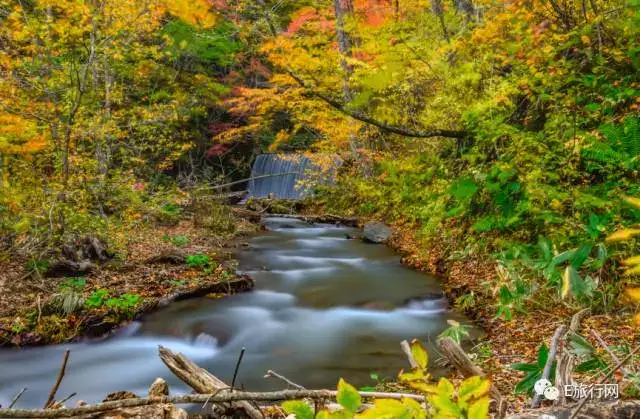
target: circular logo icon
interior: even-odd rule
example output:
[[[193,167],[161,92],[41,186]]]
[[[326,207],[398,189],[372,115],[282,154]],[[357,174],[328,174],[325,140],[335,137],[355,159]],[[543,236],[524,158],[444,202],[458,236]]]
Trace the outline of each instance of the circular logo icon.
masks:
[[[551,400],[557,400],[560,394],[558,388],[557,388],[553,386],[549,386],[544,390],[543,395],[546,399]]]
[[[534,385],[534,390],[536,394],[540,395],[544,395],[544,393],[545,389],[552,386],[552,383],[548,380],[543,378],[543,379],[538,380]]]

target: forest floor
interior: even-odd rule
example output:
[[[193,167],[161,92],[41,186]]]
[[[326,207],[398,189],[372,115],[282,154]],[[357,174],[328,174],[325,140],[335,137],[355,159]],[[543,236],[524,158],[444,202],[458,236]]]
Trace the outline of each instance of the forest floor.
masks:
[[[511,410],[521,410],[529,398],[514,393],[515,386],[524,377],[523,373],[509,367],[515,363],[535,363],[539,346],[544,343],[548,346],[556,328],[562,324],[568,325],[573,314],[578,311],[559,304],[527,304],[523,313],[516,313],[511,321],[496,318],[496,306],[497,296],[490,288],[496,277],[496,263],[489,260],[452,260],[443,249],[428,245],[416,237],[415,229],[401,226],[394,226],[395,233],[391,244],[403,257],[403,263],[417,270],[440,275],[442,285],[452,304],[462,295],[474,292],[474,306],[463,311],[470,319],[484,330],[485,334],[475,345],[471,351],[476,363],[484,370],[507,400]],[[607,356],[605,350],[593,336],[595,330],[609,346],[626,345],[632,348],[640,344],[640,331],[631,323],[631,315],[615,313],[591,315],[582,320],[580,332],[597,350],[600,355]],[[613,378],[621,383],[620,393],[624,394],[624,386],[632,385],[628,381],[622,382],[622,373],[616,373]],[[594,378],[585,374],[583,384],[594,383]]]
[[[0,346],[20,346],[59,343],[87,336],[96,337],[105,335],[122,325],[173,300],[205,295],[213,298],[219,295],[243,290],[253,286],[250,278],[236,277],[234,254],[236,248],[242,246],[243,237],[256,230],[256,226],[244,220],[237,220],[235,232],[222,234],[213,232],[211,228],[196,226],[192,219],[182,218],[177,224],[169,226],[152,223],[126,232],[126,241],[114,259],[88,273],[74,277],[48,277],[27,271],[28,261],[16,257],[1,263],[2,269],[0,276]],[[64,314],[59,300],[70,287],[83,299],[72,313]],[[191,255],[196,255],[193,261],[188,260]]]

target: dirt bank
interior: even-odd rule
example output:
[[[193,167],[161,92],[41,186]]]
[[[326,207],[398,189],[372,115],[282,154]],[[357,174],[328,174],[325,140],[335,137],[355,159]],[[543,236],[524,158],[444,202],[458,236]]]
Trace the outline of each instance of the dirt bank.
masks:
[[[509,367],[515,363],[532,363],[536,361],[538,348],[543,342],[548,346],[555,329],[562,324],[567,324],[578,309],[572,310],[559,304],[539,304],[535,301],[526,302],[523,313],[517,312],[510,322],[496,316],[497,305],[496,264],[493,260],[482,260],[472,257],[454,258],[442,247],[435,246],[417,237],[413,228],[395,224],[393,238],[390,245],[402,255],[403,263],[417,270],[438,274],[441,278],[443,288],[453,306],[463,312],[487,333],[480,341],[475,343],[472,355],[496,384],[501,393],[507,397],[512,409],[519,410],[524,406],[525,396],[514,394],[514,387],[525,375]],[[632,325],[630,316],[614,313],[588,316],[582,323],[581,333],[598,351],[599,355],[607,356],[605,351],[589,331],[595,330],[609,346],[626,345],[633,348],[640,343],[640,331]],[[461,304],[460,296],[473,294],[472,303]],[[618,373],[615,378],[622,383],[622,390],[631,385],[628,381],[622,382],[622,376]],[[590,383],[589,377],[584,376],[585,383]]]
[[[199,227],[191,219],[182,219],[176,226],[166,226],[151,224],[127,233],[126,240],[114,259],[88,273],[77,276],[48,277],[34,273],[28,274],[29,259],[14,258],[7,262],[1,262],[0,287],[0,346],[21,346],[51,344],[71,341],[79,338],[104,336],[119,327],[173,301],[194,297],[208,296],[212,298],[249,289],[253,284],[250,278],[236,276],[234,252],[243,242],[245,236],[256,230],[257,226],[242,219],[236,220],[237,227],[234,233],[215,234],[209,228]]]

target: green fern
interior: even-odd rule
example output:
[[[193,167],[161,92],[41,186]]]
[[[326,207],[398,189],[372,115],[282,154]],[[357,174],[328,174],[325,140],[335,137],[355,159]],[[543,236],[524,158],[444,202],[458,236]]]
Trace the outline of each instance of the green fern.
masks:
[[[589,147],[585,148],[581,151],[581,155],[587,162],[608,166],[622,167],[628,169],[634,169],[640,167],[640,120],[636,117],[627,117],[622,124],[605,124],[599,127],[599,132],[605,137],[601,140],[595,140]],[[588,165],[593,168],[593,164]]]

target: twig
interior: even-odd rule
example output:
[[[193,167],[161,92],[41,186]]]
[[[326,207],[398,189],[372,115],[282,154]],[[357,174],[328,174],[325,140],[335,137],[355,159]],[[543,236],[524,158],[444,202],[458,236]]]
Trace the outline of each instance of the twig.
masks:
[[[231,392],[235,386],[237,375],[239,368],[245,352],[247,348],[242,347],[239,356],[235,367],[231,385]]]
[[[299,390],[305,390],[305,387],[302,386],[277,373],[271,370],[268,370],[264,377],[264,378],[268,378],[272,377],[277,378],[281,380],[290,386]]]
[[[552,338],[550,348],[548,355],[542,374],[541,379],[547,379],[548,381],[550,375],[552,366],[555,359],[558,346],[558,342],[564,334],[566,329],[566,325],[560,325],[556,330]],[[532,408],[538,408],[541,398],[541,394],[536,394],[533,399],[531,405]]]
[[[11,409],[25,392],[26,392],[27,388],[25,387],[14,397],[8,407],[8,409]]]
[[[604,381],[608,380],[615,372],[636,355],[640,350],[640,346],[637,346],[634,350],[627,355],[624,359],[617,363],[617,365],[608,373],[600,379],[598,380],[597,385],[604,383]],[[569,419],[573,419],[576,418],[579,412],[584,406],[587,402],[589,398],[583,398],[577,406],[572,414]]]
[[[619,363],[620,361],[618,357],[617,357],[598,333],[595,329],[590,329],[591,334],[593,335],[598,342],[609,355],[610,355],[614,362]]]
[[[77,395],[77,394],[75,391],[68,396],[58,402],[56,402],[60,405],[62,405],[69,400]]]
[[[418,364],[415,360],[411,352],[411,350],[410,345],[407,340],[404,340],[399,343],[403,352],[407,357],[409,362],[412,369],[417,368],[420,366]]]
[[[598,342],[605,350],[616,363],[620,363],[620,360],[606,343],[595,329],[590,329],[591,332]],[[621,365],[621,369],[626,377],[632,373],[626,368]],[[640,385],[632,381],[632,383],[636,388],[640,390]]]
[[[45,409],[50,406],[53,402],[58,389],[62,380],[64,376],[70,352],[70,349],[65,350],[63,361],[60,369],[55,383],[44,406]]]
[[[116,409],[145,406],[162,403],[167,404],[182,404],[203,403],[208,400],[212,403],[220,403],[244,401],[259,401],[268,402],[303,399],[307,398],[317,400],[337,397],[337,391],[331,390],[285,390],[273,392],[234,392],[226,391],[215,394],[191,394],[175,396],[136,398],[105,402],[94,405],[72,408],[48,409],[0,409],[0,418],[47,418],[70,417],[108,411]],[[362,397],[390,398],[398,400],[404,398],[410,398],[421,402],[425,401],[424,396],[411,394],[366,392],[359,392]]]

